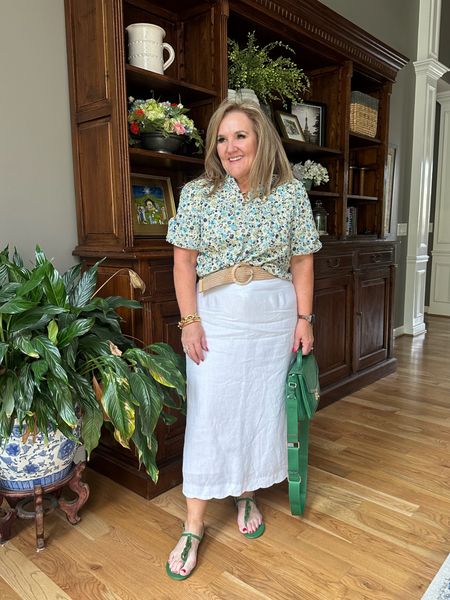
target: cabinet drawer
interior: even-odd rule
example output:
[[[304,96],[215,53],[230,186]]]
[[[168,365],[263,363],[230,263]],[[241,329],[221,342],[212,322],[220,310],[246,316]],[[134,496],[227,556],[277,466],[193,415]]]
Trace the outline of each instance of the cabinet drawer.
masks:
[[[315,257],[314,265],[315,276],[324,275],[329,275],[342,272],[347,272],[353,269],[353,254],[340,254],[342,255],[328,256],[321,256]]]
[[[393,262],[393,248],[377,251],[359,252],[358,257],[358,262],[359,266],[373,266],[389,264]]]

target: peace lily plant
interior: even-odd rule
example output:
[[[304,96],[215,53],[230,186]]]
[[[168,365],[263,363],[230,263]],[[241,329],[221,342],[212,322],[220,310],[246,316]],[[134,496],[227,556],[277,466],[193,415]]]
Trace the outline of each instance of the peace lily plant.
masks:
[[[134,346],[122,332],[117,308],[140,309],[140,303],[119,296],[99,297],[96,292],[98,263],[83,272],[79,263],[61,275],[37,246],[34,267],[27,269],[16,251],[10,259],[8,247],[0,253],[0,446],[7,440],[14,426],[22,427],[23,439],[58,429],[68,438],[84,444],[88,457],[99,442],[101,429],[104,424],[111,429],[116,440],[125,447],[132,448],[155,483],[158,477],[156,462],[157,443],[154,431],[160,417],[171,423],[175,418],[167,412],[167,407],[181,409],[185,395],[184,363],[168,344],[155,343],[143,349]],[[142,289],[144,284],[134,271],[130,271],[131,284]],[[75,436],[81,422],[81,438]]]

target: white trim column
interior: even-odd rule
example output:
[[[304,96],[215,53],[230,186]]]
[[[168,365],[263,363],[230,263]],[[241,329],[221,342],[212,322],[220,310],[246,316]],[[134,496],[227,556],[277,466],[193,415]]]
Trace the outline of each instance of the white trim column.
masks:
[[[450,172],[449,168],[450,162],[450,91],[437,93],[437,100],[441,106],[437,179],[435,216],[434,222],[431,281],[429,313],[450,316]]]
[[[431,195],[437,82],[449,69],[437,60],[437,50],[439,43],[439,33],[441,6],[440,0],[420,0],[418,52],[418,59],[414,64],[416,75],[411,174],[410,212],[409,216],[404,315],[404,332],[415,335],[425,332],[424,309],[426,270],[428,259],[428,227]]]
[[[440,26],[441,14],[441,0],[420,0],[419,15],[419,28],[418,35],[417,58],[419,60],[430,58],[438,59],[439,47]]]

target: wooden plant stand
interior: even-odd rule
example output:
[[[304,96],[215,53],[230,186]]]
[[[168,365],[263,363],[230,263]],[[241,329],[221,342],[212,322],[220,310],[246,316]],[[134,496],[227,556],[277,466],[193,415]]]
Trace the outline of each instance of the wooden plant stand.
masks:
[[[68,520],[72,525],[77,524],[81,519],[77,513],[86,502],[89,496],[89,486],[80,479],[86,465],[85,461],[76,464],[65,478],[55,483],[43,486],[36,485],[33,491],[29,490],[21,491],[0,489],[0,507],[4,497],[10,506],[3,515],[0,508],[0,545],[12,538],[11,531],[12,525],[17,518],[30,519],[35,518],[36,536],[36,547],[38,551],[45,547],[44,534],[44,515],[48,514],[56,508],[60,508],[65,513]],[[72,500],[68,500],[61,494],[66,485],[78,496]],[[27,510],[26,506],[30,504],[34,499],[34,510]]]

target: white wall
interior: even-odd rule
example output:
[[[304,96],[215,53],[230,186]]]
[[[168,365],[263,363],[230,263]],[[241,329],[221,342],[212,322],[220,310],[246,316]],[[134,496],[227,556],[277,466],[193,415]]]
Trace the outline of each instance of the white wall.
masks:
[[[72,265],[76,260],[71,254],[77,242],[74,186],[73,178],[64,12],[64,0],[0,0],[0,74],[1,78],[0,107],[0,246],[16,246],[26,261],[33,256],[34,247],[38,243],[54,261],[57,268],[63,270]]]
[[[439,61],[448,66],[450,66],[450,36],[448,32],[448,29],[450,25],[450,2],[447,0],[441,0],[441,20],[440,33],[439,56]],[[450,84],[450,70],[442,77],[445,82]]]

